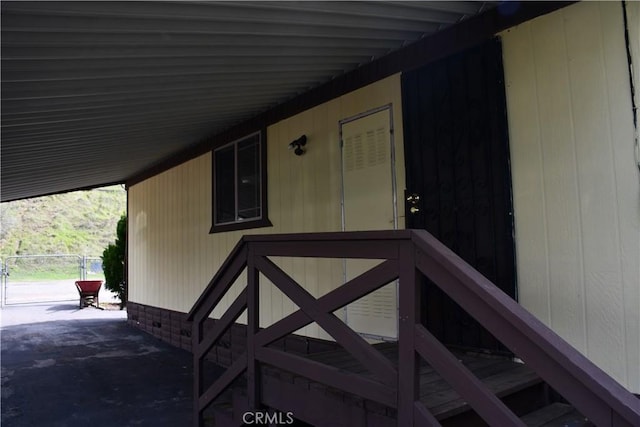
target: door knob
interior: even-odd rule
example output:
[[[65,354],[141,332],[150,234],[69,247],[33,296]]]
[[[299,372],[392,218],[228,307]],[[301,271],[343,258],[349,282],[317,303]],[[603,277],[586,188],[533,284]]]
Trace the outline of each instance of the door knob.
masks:
[[[416,193],[410,193],[406,198],[407,203],[409,208],[409,212],[412,214],[416,214],[421,211],[420,210],[420,196]]]

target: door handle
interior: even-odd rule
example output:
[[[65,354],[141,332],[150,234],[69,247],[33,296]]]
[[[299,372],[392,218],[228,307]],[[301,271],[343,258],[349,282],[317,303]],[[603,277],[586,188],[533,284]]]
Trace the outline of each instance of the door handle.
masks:
[[[420,196],[416,193],[410,193],[406,198],[407,203],[409,208],[409,212],[412,214],[416,214],[420,212]]]

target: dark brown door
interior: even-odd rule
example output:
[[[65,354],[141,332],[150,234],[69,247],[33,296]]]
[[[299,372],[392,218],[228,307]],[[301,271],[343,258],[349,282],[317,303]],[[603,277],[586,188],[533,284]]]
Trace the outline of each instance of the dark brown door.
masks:
[[[402,79],[403,113],[407,183],[407,197],[413,194],[420,196],[412,213],[407,203],[407,227],[427,230],[509,295],[515,299],[516,287],[507,122],[501,47],[498,39],[404,74]],[[505,350],[495,339],[434,285],[427,282],[425,296],[427,309],[423,316],[426,325],[445,344],[499,351]]]

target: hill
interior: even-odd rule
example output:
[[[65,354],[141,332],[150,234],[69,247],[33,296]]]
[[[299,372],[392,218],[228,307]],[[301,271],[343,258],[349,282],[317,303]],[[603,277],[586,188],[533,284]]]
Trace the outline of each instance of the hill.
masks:
[[[4,203],[0,204],[0,258],[18,255],[63,254],[72,254],[94,256],[100,256],[107,245],[115,240],[117,220],[126,212],[126,191],[120,186],[113,186],[87,191],[81,191]]]

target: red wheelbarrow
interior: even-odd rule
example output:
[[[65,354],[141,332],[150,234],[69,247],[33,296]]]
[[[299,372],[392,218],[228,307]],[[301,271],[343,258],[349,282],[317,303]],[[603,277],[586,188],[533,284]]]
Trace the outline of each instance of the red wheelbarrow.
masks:
[[[75,282],[75,284],[78,290],[80,297],[80,309],[88,306],[92,306],[99,309],[103,309],[99,305],[98,295],[103,282],[102,280],[79,280]]]

